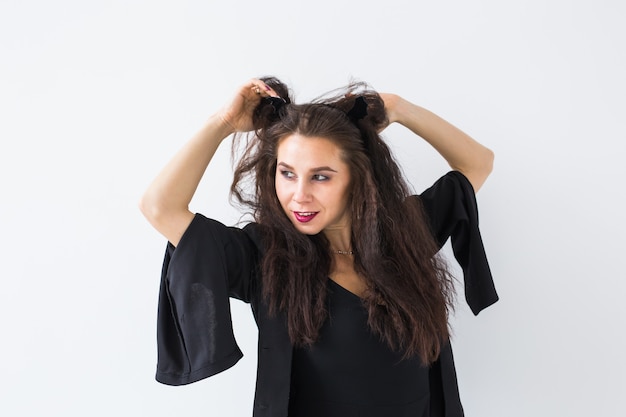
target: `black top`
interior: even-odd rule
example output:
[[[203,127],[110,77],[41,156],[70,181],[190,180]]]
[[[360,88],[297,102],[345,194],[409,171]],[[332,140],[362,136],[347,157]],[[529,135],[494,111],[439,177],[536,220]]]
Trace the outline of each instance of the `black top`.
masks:
[[[417,357],[402,360],[402,355],[391,350],[387,344],[371,332],[367,324],[368,315],[361,298],[329,279],[328,307],[329,318],[321,328],[319,338],[311,348],[294,349],[292,363],[292,381],[289,417],[357,417],[404,416],[419,417],[428,415],[429,399],[429,382],[428,367],[422,365],[421,360]]]
[[[159,382],[171,385],[189,384],[228,369],[243,356],[235,340],[231,322],[229,296],[250,303],[259,330],[257,377],[253,417],[287,417],[291,391],[291,373],[293,350],[289,339],[285,314],[271,315],[262,296],[262,280],[257,269],[265,248],[257,224],[251,223],[243,228],[229,227],[197,213],[177,246],[167,245],[161,276],[157,326],[158,363],[156,377]],[[473,188],[465,176],[452,170],[420,195],[408,198],[417,198],[422,202],[432,233],[441,248],[450,237],[455,258],[462,268],[467,302],[475,314],[498,300],[478,226],[478,212]],[[440,356],[428,369],[430,393],[430,416],[463,417],[463,412],[459,396],[451,346],[448,342],[442,348]]]

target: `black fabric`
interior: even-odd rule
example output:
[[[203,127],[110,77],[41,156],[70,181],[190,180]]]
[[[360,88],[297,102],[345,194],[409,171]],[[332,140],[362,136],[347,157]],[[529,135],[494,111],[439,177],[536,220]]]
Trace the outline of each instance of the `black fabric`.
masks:
[[[197,215],[188,228],[176,249],[168,243],[163,268],[159,300],[159,307],[157,327],[158,363],[157,379],[165,384],[176,385],[191,383],[222,371],[232,366],[243,356],[234,339],[230,313],[229,295],[250,302],[251,272],[256,261],[247,236],[237,229],[230,229],[227,240],[221,240],[224,234],[223,225]]]
[[[321,328],[318,340],[311,347],[295,348],[292,363],[292,386],[289,417],[328,417],[352,415],[362,417],[396,416],[428,417],[429,403],[429,368],[417,357],[402,360],[402,353],[393,352],[385,342],[372,333],[368,325],[368,313],[359,297],[329,279],[328,306],[329,318]]]
[[[231,367],[241,358],[242,354],[234,339],[228,298],[233,297],[250,303],[259,331],[257,378],[253,416],[287,417],[290,389],[292,350],[287,331],[285,319],[282,315],[269,317],[267,306],[260,297],[260,280],[256,268],[264,249],[254,222],[241,229],[228,227],[197,213],[176,248],[168,243],[162,271],[159,301],[157,330],[158,358],[156,380],[171,385],[183,385],[208,377]],[[418,197],[422,200],[433,233],[441,247],[450,236],[455,257],[463,269],[465,284],[466,299],[475,314],[498,300],[479,231],[475,196],[470,183],[461,173],[451,171]],[[461,417],[463,413],[459,397],[451,347],[448,343],[444,348],[439,359],[430,369],[431,416]]]
[[[450,237],[454,256],[463,270],[466,301],[475,315],[484,309],[498,301],[498,297],[493,281],[479,228],[479,224],[477,204],[473,187],[464,175],[457,171],[451,171],[440,179],[431,187],[422,193],[420,197],[429,220],[432,233],[441,248]]]

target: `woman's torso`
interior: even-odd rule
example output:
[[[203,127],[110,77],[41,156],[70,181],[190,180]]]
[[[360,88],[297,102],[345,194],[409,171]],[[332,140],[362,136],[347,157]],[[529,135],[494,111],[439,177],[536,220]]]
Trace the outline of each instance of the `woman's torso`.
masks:
[[[358,296],[329,279],[328,303],[329,317],[321,329],[319,337],[314,346],[294,349],[292,368],[292,383],[290,399],[290,417],[319,417],[351,416],[368,417],[390,416],[399,417],[407,416],[416,417],[428,415],[429,399],[429,387],[428,370],[417,357],[403,360],[401,354],[391,350],[387,344],[371,332],[367,324],[367,312]]]

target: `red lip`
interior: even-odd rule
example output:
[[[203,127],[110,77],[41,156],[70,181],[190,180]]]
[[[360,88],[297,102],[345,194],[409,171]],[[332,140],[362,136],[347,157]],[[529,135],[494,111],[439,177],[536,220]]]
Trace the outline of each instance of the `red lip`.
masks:
[[[298,212],[294,211],[293,213],[297,221],[301,223],[307,223],[311,221],[318,213],[319,212]]]

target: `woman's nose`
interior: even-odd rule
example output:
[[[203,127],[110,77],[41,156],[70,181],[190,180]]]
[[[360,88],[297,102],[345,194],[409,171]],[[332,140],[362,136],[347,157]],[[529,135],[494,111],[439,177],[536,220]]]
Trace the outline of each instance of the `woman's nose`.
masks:
[[[311,201],[311,196],[309,184],[306,183],[306,181],[299,181],[297,185],[294,193],[292,198],[295,202],[299,203],[303,203]]]

